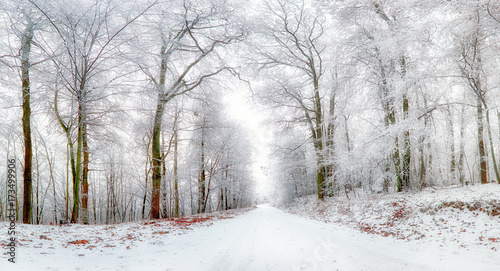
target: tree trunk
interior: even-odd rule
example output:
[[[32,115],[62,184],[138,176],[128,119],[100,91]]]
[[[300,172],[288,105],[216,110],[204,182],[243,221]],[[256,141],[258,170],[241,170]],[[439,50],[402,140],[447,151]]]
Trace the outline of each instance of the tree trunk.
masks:
[[[171,214],[170,209],[171,204],[167,204],[167,199],[168,195],[167,191],[166,172],[166,161],[165,156],[166,158],[167,153],[163,153],[161,163],[162,168],[161,177],[162,175],[161,188],[161,206],[162,210],[161,215],[164,219],[170,216]],[[162,135],[162,140],[164,146],[165,142],[164,138]]]
[[[161,159],[162,161],[160,139],[161,135],[161,125],[164,106],[159,97],[159,99],[153,125],[152,142],[151,146],[152,150],[152,188],[151,211],[151,219],[160,219],[160,201],[161,179]]]
[[[76,157],[75,172],[73,178],[73,206],[71,219],[71,223],[77,223],[79,215],[80,207],[80,192],[81,178],[82,162],[83,140],[82,133],[83,135],[83,123],[84,119],[83,112],[84,111],[83,104],[83,89],[80,89],[78,97],[77,96],[79,105],[78,110],[77,125],[78,123],[77,136],[77,142]]]
[[[198,206],[198,212],[200,213],[204,213],[206,204],[205,203],[205,197],[206,193],[205,189],[206,175],[205,165],[204,142],[204,133],[205,119],[201,130],[202,135],[201,142],[201,161],[200,174],[198,182],[198,198]]]
[[[21,68],[22,96],[23,98],[22,103],[23,115],[22,120],[23,126],[24,148],[24,161],[23,184],[23,223],[32,223],[32,150],[31,131],[30,120],[31,116],[30,101],[30,79],[29,74],[31,45],[33,37],[33,25],[29,21],[22,36],[21,55]]]
[[[57,207],[57,199],[56,194],[55,181],[53,175],[53,171],[51,163],[50,165],[49,163],[50,167],[50,178],[52,182],[53,191],[54,215],[54,225],[56,225],[58,224]]]
[[[161,179],[161,145],[160,141],[161,133],[161,126],[165,103],[164,98],[165,84],[167,68],[167,44],[164,38],[162,36],[162,47],[160,53],[161,58],[158,87],[158,97],[157,106],[154,119],[151,143],[152,177],[152,187],[151,210],[151,219],[160,219],[160,201]]]
[[[394,105],[394,98],[390,96],[389,90],[387,85],[387,81],[386,81],[384,69],[382,67],[382,98],[381,96],[384,111],[385,113],[384,122],[386,127],[396,124],[396,115]],[[395,175],[397,179],[397,191],[400,192],[402,188],[402,178],[400,161],[399,140],[397,135],[394,140],[393,150],[392,155],[392,160],[394,167],[395,171]],[[389,185],[389,181],[386,181],[386,185]]]
[[[36,174],[36,184],[35,197],[36,201],[32,202],[32,206],[36,206],[35,211],[35,216],[33,220],[32,218],[32,223],[37,225],[40,224],[40,198],[39,194],[40,190],[40,178],[39,173],[40,175],[39,167],[38,152],[35,152],[35,156]],[[37,148],[35,144],[35,146],[35,151]]]
[[[495,176],[497,183],[500,183],[500,174],[498,170],[495,153],[494,148],[492,135],[491,130],[491,126],[490,122],[489,111],[483,99],[483,103],[486,113],[486,117],[487,133],[490,145],[490,151],[492,159],[492,166],[494,170]]]
[[[330,100],[330,105],[328,118],[327,122],[326,147],[328,155],[327,156],[328,161],[326,173],[328,180],[327,179],[328,185],[328,193],[330,197],[334,196],[334,191],[336,190],[335,169],[335,143],[334,139],[335,133],[335,92],[334,90]]]
[[[410,188],[411,166],[411,157],[410,134],[408,126],[403,133],[403,149],[402,162],[401,183],[397,185],[402,187],[402,190],[406,191]],[[403,97],[403,118],[405,121],[408,117],[409,111],[409,103],[406,86],[405,87]],[[407,67],[406,64],[406,59],[403,54],[400,58],[401,75],[402,81],[406,80],[406,72]]]
[[[87,135],[87,125],[84,120],[82,124],[82,138],[83,156],[83,160],[82,183],[82,224],[89,224],[88,211],[88,182],[89,160],[88,140]]]
[[[75,157],[74,146],[70,128],[63,120],[59,113],[58,106],[58,91],[56,90],[54,98],[54,111],[60,125],[64,131],[66,136],[67,142],[67,151],[69,154],[69,164],[71,168],[71,172],[73,185],[73,197],[74,202],[71,220],[72,223],[76,223],[78,217],[79,195],[80,175],[81,153],[81,132],[80,128],[81,120],[81,103],[79,103],[78,121],[79,127],[77,137],[78,137],[76,159]],[[69,211],[69,190],[68,192],[69,186],[67,182],[67,193],[66,197],[67,211],[67,215]]]
[[[66,168],[66,180],[65,199],[65,213],[64,217],[65,221],[69,221],[69,204],[70,206],[69,197],[69,185],[70,165],[70,150],[69,143],[67,147],[67,151]]]
[[[411,154],[410,137],[409,128],[405,128],[407,129],[403,132],[403,153],[402,157],[403,161],[402,172],[402,182],[403,190],[407,191],[410,187],[411,183],[410,177],[411,169]],[[404,119],[408,119],[409,103],[406,95],[403,95],[403,115]]]
[[[145,167],[145,185],[143,198],[142,203],[142,219],[145,219],[146,213],[145,215],[146,208],[146,204],[148,192],[148,182],[149,170],[148,168],[150,164],[149,157],[148,155]],[[148,153],[150,144],[149,139],[147,144],[146,145]]]
[[[458,166],[459,176],[459,181],[464,187],[465,183],[465,173],[464,169],[465,151],[465,144],[464,140],[465,130],[465,105],[466,104],[462,105],[461,115],[460,128],[460,142],[459,149],[460,147],[459,154]]]
[[[324,159],[323,132],[323,115],[321,103],[321,99],[319,91],[319,78],[317,77],[316,70],[312,68],[313,74],[313,84],[315,92],[314,100],[315,108],[315,136],[316,134],[315,142],[315,146],[317,154],[317,167],[318,165],[317,174],[317,187],[318,199],[323,199],[325,190],[325,181],[326,171],[327,171]]]
[[[450,146],[450,157],[451,155],[450,164],[450,172],[453,180],[456,180],[456,174],[455,174],[457,166],[456,160],[455,149],[455,135],[454,130],[453,115],[450,107],[448,104],[448,111],[447,109],[448,114],[447,118],[448,124],[449,135],[451,139]]]
[[[384,113],[384,124],[386,128],[390,127],[392,125],[396,124],[396,115],[394,105],[394,97],[392,97],[389,88],[386,76],[386,71],[381,59],[379,57],[380,75],[381,79],[380,86],[380,94],[379,94],[382,106]],[[402,182],[401,177],[400,156],[399,149],[399,140],[397,135],[394,140],[393,150],[390,156],[394,167],[395,173],[397,180],[397,191],[401,191],[401,186]],[[384,181],[384,191],[388,192],[391,181],[392,178],[388,175],[390,170],[390,162],[389,160],[385,168],[386,175],[386,179]]]
[[[42,141],[44,148],[45,154],[49,168],[49,182],[47,190],[49,187],[51,183],[52,185],[53,200],[54,214],[54,225],[58,225],[57,206],[57,201],[54,174],[54,166],[50,156],[49,153],[46,143],[42,140]]]
[[[428,120],[430,116],[430,111],[429,114],[425,114],[423,117],[424,121],[424,130],[425,132],[420,134],[418,142],[419,162],[419,178],[418,189],[421,190],[426,186],[426,176],[427,166],[426,159],[425,146],[426,136],[428,124]],[[424,93],[423,98],[423,108],[428,108],[428,105],[427,98]]]
[[[401,165],[400,149],[399,136],[396,136],[395,140],[395,144],[393,156],[393,159],[397,183],[396,181],[397,188],[397,192],[402,192],[403,188],[403,183]]]
[[[176,130],[175,132],[174,145],[174,170],[173,168],[174,174],[174,217],[179,217],[179,194],[178,173],[178,134]]]
[[[484,129],[483,118],[483,109],[482,104],[479,98],[477,100],[477,122],[478,140],[478,144],[479,156],[480,164],[479,166],[481,183],[484,184],[488,183],[487,174],[487,160],[484,143],[483,134]]]
[[[419,141],[419,149],[418,147],[420,160],[419,169],[419,175],[420,179],[419,184],[419,189],[421,190],[424,188],[425,184],[425,179],[426,173],[425,175],[426,170],[425,159],[424,144],[425,140],[425,136],[421,135]]]

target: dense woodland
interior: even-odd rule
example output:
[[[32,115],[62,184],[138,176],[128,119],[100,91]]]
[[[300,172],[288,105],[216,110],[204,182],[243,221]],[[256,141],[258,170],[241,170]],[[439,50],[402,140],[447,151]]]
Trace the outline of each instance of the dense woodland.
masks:
[[[0,10],[0,115],[0,160],[6,163],[0,169],[0,220],[7,220],[8,159],[16,158],[17,200],[18,220],[27,223],[114,223],[146,219],[169,218],[248,206],[255,202],[255,175],[252,169],[258,149],[270,147],[269,163],[264,169],[268,179],[268,198],[283,203],[301,196],[316,194],[318,198],[347,195],[350,191],[359,191],[358,195],[404,192],[427,187],[499,183],[500,123],[500,4],[494,1],[476,0],[437,1],[433,0],[280,0],[258,1],[220,0],[201,1],[191,0],[85,0],[5,0]],[[236,91],[247,91],[267,118],[265,128],[274,132],[268,146],[258,146],[249,127],[227,112],[224,98]]]

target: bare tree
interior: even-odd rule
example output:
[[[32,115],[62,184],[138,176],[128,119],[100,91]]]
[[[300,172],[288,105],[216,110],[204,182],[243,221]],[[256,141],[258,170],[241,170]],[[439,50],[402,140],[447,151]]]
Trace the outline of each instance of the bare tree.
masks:
[[[271,18],[265,27],[263,34],[266,40],[263,45],[258,47],[258,52],[260,56],[259,63],[262,68],[278,70],[284,74],[276,80],[278,95],[265,97],[280,105],[298,109],[303,117],[297,119],[307,125],[316,151],[316,179],[317,195],[319,199],[323,198],[325,189],[327,168],[325,158],[326,133],[330,133],[334,130],[329,130],[325,127],[323,97],[326,87],[321,85],[325,70],[324,62],[325,46],[322,42],[324,31],[324,19],[318,11],[306,6],[305,1],[279,1],[275,5],[267,2],[267,12]],[[334,105],[330,105],[331,112],[333,113]]]
[[[460,44],[459,49],[459,58],[458,62],[461,75],[464,79],[468,88],[476,98],[477,120],[477,141],[479,153],[479,165],[480,179],[483,184],[488,182],[488,169],[487,164],[488,156],[484,140],[484,133],[485,127],[487,134],[490,148],[489,148],[491,159],[496,181],[500,184],[500,174],[497,164],[493,139],[491,130],[490,109],[487,102],[488,86],[488,76],[484,69],[483,50],[487,49],[486,39],[488,34],[484,28],[484,22],[487,18],[480,2],[479,1],[470,7],[468,6],[469,11],[464,19],[471,23],[470,27],[465,34],[461,33],[457,37]],[[490,15],[492,15],[489,9]]]
[[[118,36],[133,22],[147,11],[151,6],[146,8],[133,17],[128,19],[120,25],[116,25],[109,20],[117,5],[124,4],[116,1],[103,2],[99,1],[92,2],[87,7],[85,3],[75,3],[75,7],[60,6],[42,7],[33,0],[29,0],[45,17],[53,28],[62,45],[62,49],[58,49],[58,44],[54,45],[49,43],[43,44],[45,53],[49,56],[56,70],[57,78],[54,101],[54,111],[62,129],[66,135],[68,143],[73,184],[73,206],[71,222],[76,223],[80,209],[80,186],[82,186],[82,199],[83,223],[88,223],[88,178],[89,164],[88,127],[91,111],[91,103],[101,99],[97,93],[104,85],[108,84],[112,79],[102,85],[96,85],[96,76],[110,70],[105,65],[109,60],[110,55],[116,54],[117,46],[116,41]],[[70,112],[64,115],[60,106],[59,94],[61,90],[66,90],[71,98],[65,104]]]
[[[7,1],[1,8],[10,22],[11,29],[5,29],[14,35],[19,43],[14,46],[10,44],[10,54],[0,56],[0,63],[5,65],[19,72],[22,97],[22,126],[24,147],[23,180],[23,212],[22,217],[23,223],[33,223],[32,204],[32,194],[33,188],[32,167],[33,153],[31,129],[31,94],[30,71],[33,64],[32,57],[32,48],[34,43],[34,36],[36,29],[40,23],[39,15],[23,0],[19,3],[12,1]]]
[[[141,67],[153,84],[157,92],[157,103],[152,125],[151,142],[152,182],[151,217],[155,219],[160,218],[160,203],[162,152],[161,140],[162,122],[166,104],[174,98],[187,93],[198,87],[208,79],[217,75],[224,71],[235,71],[224,63],[221,55],[217,53],[221,48],[241,40],[244,34],[238,26],[225,2],[213,1],[198,5],[185,0],[181,6],[175,0],[171,5],[172,14],[164,13],[159,19],[158,25],[162,25],[163,21],[171,19],[170,17],[179,19],[167,29],[160,27],[160,32],[157,36],[160,40],[160,47],[156,59],[159,64],[155,75],[145,67]]]
[[[397,124],[397,107],[396,103],[398,94],[402,96],[402,112],[403,120],[408,119],[409,103],[407,89],[397,91],[391,83],[391,74],[398,73],[402,81],[405,80],[407,69],[406,57],[403,52],[405,48],[400,48],[397,57],[397,61],[389,60],[389,62],[397,62],[398,69],[393,63],[386,65],[387,61],[380,53],[380,48],[375,45],[374,49],[378,60],[380,72],[379,74],[380,80],[380,98],[382,103],[382,107],[385,113],[384,122],[387,127]],[[405,129],[401,135],[397,135],[395,141],[394,152],[392,156],[396,173],[397,181],[397,191],[409,190],[410,184],[410,173],[411,157],[410,136],[409,129]],[[390,31],[397,31],[397,21],[396,16],[389,16],[385,11],[383,6],[378,2],[374,2],[373,7],[375,12],[387,25]],[[374,42],[374,37],[365,30],[365,35]]]
[[[23,179],[23,223],[28,223],[32,222],[32,204],[31,200],[32,196],[32,152],[31,129],[30,87],[30,78],[29,74],[30,66],[30,56],[31,48],[34,32],[34,27],[30,17],[28,17],[21,41],[21,75],[23,99],[22,105],[23,111],[23,119],[22,117],[23,127],[24,145],[25,153]]]

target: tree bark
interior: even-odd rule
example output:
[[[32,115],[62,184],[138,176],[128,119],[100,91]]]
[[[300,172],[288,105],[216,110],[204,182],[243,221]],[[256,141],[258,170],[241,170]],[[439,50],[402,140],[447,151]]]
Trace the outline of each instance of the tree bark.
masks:
[[[455,174],[457,166],[455,150],[455,136],[453,118],[452,112],[450,107],[448,104],[447,113],[448,111],[447,120],[448,124],[447,126],[449,131],[449,135],[451,139],[450,146],[450,157],[451,155],[450,164],[450,170],[451,176],[453,180],[456,180],[456,174]]]
[[[175,132],[174,145],[174,170],[173,168],[174,174],[174,217],[179,217],[179,193],[178,172],[178,134],[176,130]]]
[[[30,121],[31,117],[30,98],[30,78],[29,74],[30,66],[30,61],[31,45],[33,37],[33,24],[29,22],[25,29],[22,37],[21,52],[21,70],[22,92],[22,98],[23,96],[22,104],[23,114],[22,118],[24,143],[24,161],[23,184],[23,223],[32,223],[32,151],[31,128]]]
[[[82,124],[82,140],[83,156],[83,160],[82,183],[82,224],[89,224],[88,209],[88,183],[89,161],[88,139],[87,134],[87,125],[84,121]]]
[[[160,66],[158,88],[158,97],[157,106],[154,119],[151,143],[152,175],[152,187],[151,210],[151,219],[160,219],[160,210],[161,176],[161,144],[160,140],[161,136],[161,127],[165,103],[164,96],[167,67],[168,56],[167,53],[167,43],[162,36],[162,46],[160,52],[161,61]]]
[[[205,190],[206,183],[206,179],[205,158],[205,153],[204,138],[205,122],[205,118],[201,128],[201,153],[200,157],[201,163],[200,170],[200,174],[198,182],[198,206],[198,212],[200,213],[204,213],[206,204],[205,205],[206,188]]]
[[[402,167],[402,186],[403,190],[407,191],[410,187],[411,182],[410,178],[411,168],[410,169],[411,163],[411,154],[410,137],[410,133],[407,127],[403,134],[403,151],[402,160],[403,158]],[[409,103],[406,95],[403,95],[403,115],[404,119],[408,119]]]
[[[327,123],[326,128],[326,142],[327,156],[328,162],[326,168],[326,175],[328,179],[328,193],[330,197],[333,196],[336,189],[335,169],[335,137],[334,139],[335,133],[335,105],[336,99],[335,94],[336,88],[332,94],[330,98],[330,106],[329,110]],[[347,126],[346,131],[347,133]]]
[[[326,181],[325,179],[327,170],[324,159],[323,132],[323,114],[321,101],[321,97],[319,91],[319,75],[314,64],[313,60],[314,58],[310,57],[309,65],[311,68],[311,74],[313,82],[314,92],[314,97],[315,131],[315,144],[317,155],[317,187],[318,199],[324,199]]]
[[[459,149],[460,147],[459,154],[458,166],[459,176],[459,181],[464,187],[465,183],[465,173],[464,169],[465,151],[465,144],[464,140],[465,132],[465,105],[466,104],[462,105],[461,113],[460,130],[460,142]]]
[[[484,143],[483,133],[484,129],[483,118],[483,109],[482,104],[479,98],[477,100],[477,124],[478,142],[479,158],[480,162],[479,166],[481,183],[484,184],[488,183],[487,172],[487,160]]]
[[[408,126],[403,133],[403,151],[402,160],[403,158],[402,165],[403,163],[402,170],[402,187],[405,191],[409,190],[411,183],[411,157],[410,134]],[[404,86],[405,87],[403,97],[403,118],[404,120],[408,119],[409,111],[408,89]],[[403,54],[400,58],[401,75],[402,81],[406,80],[407,67],[406,64],[406,58]]]
[[[380,91],[379,95],[384,113],[384,124],[386,128],[390,127],[392,125],[396,124],[396,115],[394,103],[394,97],[392,97],[390,91],[385,67],[380,57],[378,48],[375,48],[377,53],[378,60],[380,69]],[[401,191],[401,169],[400,164],[399,141],[397,135],[394,140],[394,144],[392,148],[392,152],[390,155],[390,160],[392,160],[397,180],[397,191]],[[390,161],[388,161],[385,169],[386,175],[384,182],[384,191],[388,193],[391,180],[392,178],[388,175],[390,171]]]
[[[497,183],[500,183],[500,175],[497,164],[496,157],[493,144],[493,139],[491,131],[491,127],[489,114],[489,110],[486,106],[486,104],[483,99],[484,110],[485,108],[486,113],[486,117],[487,133],[490,145],[490,151],[492,159],[492,166],[494,170],[495,176]]]
[[[159,100],[157,107],[153,126],[152,141],[151,147],[152,149],[152,188],[151,211],[151,219],[160,219],[160,207],[161,173],[161,159],[162,161],[160,139],[161,135],[161,126],[162,118],[164,107],[163,103]]]

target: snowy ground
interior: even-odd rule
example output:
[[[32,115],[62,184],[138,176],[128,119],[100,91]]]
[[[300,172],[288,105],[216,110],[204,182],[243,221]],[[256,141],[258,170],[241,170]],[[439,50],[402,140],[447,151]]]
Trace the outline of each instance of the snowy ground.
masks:
[[[423,242],[436,242],[444,244],[455,244],[460,247],[483,246],[495,251],[500,250],[500,185],[493,184],[465,187],[449,188],[436,190],[432,189],[417,193],[407,193],[387,195],[381,195],[377,197],[355,197],[351,194],[349,200],[344,196],[340,198],[327,198],[325,202],[318,202],[314,197],[302,198],[287,208],[288,211],[326,222],[333,222],[361,230],[366,232],[410,241],[419,240]]]
[[[474,257],[471,263],[478,262],[490,263],[497,266],[493,270],[500,270],[500,184],[488,184],[465,187],[458,187],[439,189],[430,188],[418,193],[404,193],[389,195],[369,196],[357,197],[351,193],[348,200],[345,195],[338,198],[328,198],[323,202],[319,202],[313,197],[301,198],[285,209],[289,212],[317,220],[359,230],[368,234],[384,237],[393,240],[400,240],[421,250],[431,250],[439,248],[455,255],[468,254]],[[455,270],[446,265],[437,265],[437,270]],[[476,267],[469,270],[490,270],[486,268]]]
[[[423,241],[427,239],[427,235],[419,240],[397,239],[392,236],[384,237],[378,234],[371,234],[335,223],[326,223],[265,206],[260,206],[242,213],[218,214],[214,217],[190,219],[176,222],[166,221],[130,223],[108,226],[85,226],[81,225],[59,226],[42,226],[18,225],[20,244],[15,266],[8,262],[5,254],[0,260],[0,270],[188,270],[214,270],[218,271],[243,270],[263,271],[268,270],[452,270],[499,270],[500,254],[486,246],[470,246],[463,248],[452,243]],[[7,231],[0,231],[0,240],[7,240]],[[6,229],[7,223],[0,223],[0,228]]]

